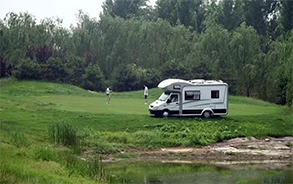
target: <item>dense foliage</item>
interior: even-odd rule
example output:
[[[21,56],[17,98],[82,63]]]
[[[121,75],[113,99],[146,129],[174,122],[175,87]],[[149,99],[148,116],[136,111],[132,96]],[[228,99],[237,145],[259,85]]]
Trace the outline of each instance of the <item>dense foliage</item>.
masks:
[[[69,28],[61,27],[62,20],[47,18],[38,23],[33,15],[26,13],[8,13],[4,19],[0,19],[0,47],[1,77],[15,76],[19,79],[32,79],[61,82],[77,85],[87,89],[98,91],[104,91],[107,85],[116,91],[125,91],[142,89],[144,84],[152,88],[165,78],[174,78],[191,79],[198,78],[222,80],[229,84],[231,94],[250,96],[280,104],[292,105],[293,77],[292,71],[293,55],[293,2],[284,0],[224,0],[220,1],[188,0],[157,0],[155,7],[147,6],[147,0],[105,0],[103,4],[103,10],[98,19],[93,18],[81,11],[77,14],[78,24]]]

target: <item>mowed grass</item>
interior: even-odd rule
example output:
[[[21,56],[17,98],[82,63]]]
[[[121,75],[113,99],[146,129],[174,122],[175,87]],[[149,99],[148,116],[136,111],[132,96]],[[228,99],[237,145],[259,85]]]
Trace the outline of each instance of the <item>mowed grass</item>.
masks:
[[[1,99],[0,97],[1,119],[2,125],[18,128],[22,128],[26,131],[33,132],[37,130],[42,132],[46,131],[49,124],[58,121],[68,122],[79,127],[89,127],[94,130],[101,131],[122,131],[127,130],[132,132],[145,130],[143,125],[155,125],[159,123],[165,123],[169,125],[173,123],[180,123],[183,127],[185,122],[188,123],[217,122],[221,121],[223,124],[235,122],[250,122],[256,124],[260,122],[267,122],[270,126],[274,126],[274,119],[283,120],[290,126],[292,114],[288,113],[288,108],[254,99],[242,97],[229,96],[229,111],[228,115],[221,118],[209,119],[208,120],[195,118],[155,118],[148,113],[148,105],[144,105],[143,91],[125,92],[111,94],[111,104],[105,103],[106,97],[105,92],[90,92],[77,87],[65,84],[60,84],[45,82],[23,81],[17,81],[10,79],[5,81],[1,80]],[[155,101],[162,92],[160,89],[150,89],[149,103]],[[282,134],[289,135],[288,130]]]
[[[144,105],[144,99],[138,99],[116,98],[113,94],[111,99],[111,103],[105,103],[106,96],[105,94],[105,98],[101,97],[88,97],[66,96],[56,96],[41,98],[36,98],[41,102],[48,103],[52,103],[56,104],[55,108],[66,111],[93,113],[96,114],[101,114],[116,115],[121,114],[121,115],[125,114],[130,115],[149,115],[148,109],[148,105]]]
[[[99,97],[89,97],[67,96],[60,96],[40,97],[36,98],[42,103],[51,103],[56,105],[55,108],[61,110],[72,111],[85,112],[99,114],[109,114],[116,115],[120,114],[139,115],[149,115],[148,106],[144,104],[143,95],[141,99],[121,98],[115,98],[115,95],[112,95],[112,99],[110,104],[105,104],[105,98]],[[251,115],[267,115],[280,113],[280,115],[284,113],[284,109],[276,105],[269,104],[263,105],[249,104],[230,102],[229,107],[229,112],[228,116]],[[149,102],[155,101],[155,99],[150,98]]]
[[[18,81],[11,79],[0,80],[0,134],[1,142],[0,183],[93,183],[98,182],[107,184],[107,176],[101,168],[98,159],[93,156],[111,154],[122,156],[120,152],[136,149],[153,149],[165,147],[195,147],[204,146],[236,137],[255,137],[262,138],[270,136],[280,137],[285,136],[292,136],[293,119],[292,112],[288,108],[250,98],[229,96],[229,112],[227,116],[209,119],[203,119],[199,117],[185,118],[155,118],[148,113],[148,105],[144,105],[143,91],[124,92],[112,94],[110,104],[105,104],[106,96],[104,92],[93,92],[84,90],[75,86],[45,82],[27,81]],[[58,127],[62,129],[67,136],[74,136],[75,143],[71,145],[62,144],[62,140],[52,141],[52,134],[50,130],[59,130]],[[149,89],[149,102],[154,101],[163,91],[159,89]]]

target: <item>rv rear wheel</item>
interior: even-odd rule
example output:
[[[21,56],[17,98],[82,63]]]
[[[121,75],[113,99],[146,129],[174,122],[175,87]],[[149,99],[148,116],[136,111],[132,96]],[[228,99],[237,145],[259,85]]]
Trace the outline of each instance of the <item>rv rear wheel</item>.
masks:
[[[210,118],[211,116],[211,112],[210,111],[206,111],[203,113],[203,117],[206,118]]]
[[[165,110],[164,112],[163,110],[162,117],[169,117],[170,115],[169,111]]]

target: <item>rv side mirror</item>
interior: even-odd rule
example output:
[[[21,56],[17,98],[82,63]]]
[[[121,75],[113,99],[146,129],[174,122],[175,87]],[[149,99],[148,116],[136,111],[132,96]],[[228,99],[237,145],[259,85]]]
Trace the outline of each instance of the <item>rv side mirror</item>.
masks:
[[[169,99],[168,98],[167,103],[170,103],[171,101],[171,99]]]

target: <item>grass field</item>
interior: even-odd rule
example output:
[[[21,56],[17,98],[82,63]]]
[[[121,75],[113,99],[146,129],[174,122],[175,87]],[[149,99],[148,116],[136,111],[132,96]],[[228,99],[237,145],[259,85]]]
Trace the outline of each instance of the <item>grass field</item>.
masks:
[[[71,85],[31,81],[18,81],[11,79],[0,80],[0,132],[1,144],[0,183],[93,183],[98,182],[107,184],[107,172],[103,171],[100,161],[100,155],[109,154],[119,155],[121,151],[137,149],[154,149],[164,147],[180,146],[185,147],[194,147],[203,146],[235,137],[265,137],[272,136],[276,137],[287,136],[292,136],[292,113],[288,108],[249,98],[229,96],[229,114],[224,117],[208,119],[194,118],[155,118],[148,113],[148,106],[144,104],[143,91],[124,92],[112,94],[110,105],[105,103],[106,97],[104,93],[93,93]],[[153,101],[163,92],[159,89],[149,89],[149,102]]]

